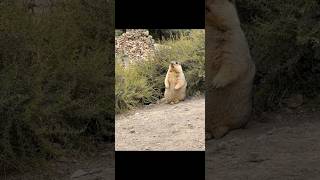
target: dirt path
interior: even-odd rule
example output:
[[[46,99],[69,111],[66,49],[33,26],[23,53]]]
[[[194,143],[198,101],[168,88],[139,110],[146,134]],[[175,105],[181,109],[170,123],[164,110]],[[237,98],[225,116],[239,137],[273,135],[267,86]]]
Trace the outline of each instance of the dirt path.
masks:
[[[199,150],[204,150],[204,126],[205,120],[205,101],[203,97],[199,97],[184,101],[174,105],[164,104],[153,105],[131,112],[128,114],[116,116],[116,150],[161,150],[165,151],[176,150],[188,151]]]
[[[90,156],[75,156],[74,157],[75,153],[73,153],[73,157],[62,157],[56,160],[52,160],[43,164],[43,166],[38,168],[31,171],[21,172],[17,172],[10,174],[6,174],[0,170],[0,179],[3,180],[115,180],[115,161],[114,144],[106,144],[99,147],[98,151]]]
[[[264,121],[254,121],[250,122],[247,128],[233,131],[223,138],[218,140],[213,140],[206,142],[206,179],[211,180],[257,180],[315,180],[320,179],[320,110],[307,110],[303,109],[291,111],[285,110],[275,113],[268,113],[263,117],[269,117]]]

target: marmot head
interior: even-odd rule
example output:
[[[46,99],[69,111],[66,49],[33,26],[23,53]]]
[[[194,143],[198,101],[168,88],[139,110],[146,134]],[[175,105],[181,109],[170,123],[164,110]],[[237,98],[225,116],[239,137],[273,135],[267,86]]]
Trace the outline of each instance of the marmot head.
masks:
[[[174,72],[178,73],[182,72],[182,67],[180,62],[175,61],[171,61],[170,65],[169,66],[169,70],[170,72]]]
[[[213,26],[223,31],[227,31],[228,30],[239,26],[240,24],[235,5],[235,0],[206,0],[205,11],[206,9],[206,24]]]

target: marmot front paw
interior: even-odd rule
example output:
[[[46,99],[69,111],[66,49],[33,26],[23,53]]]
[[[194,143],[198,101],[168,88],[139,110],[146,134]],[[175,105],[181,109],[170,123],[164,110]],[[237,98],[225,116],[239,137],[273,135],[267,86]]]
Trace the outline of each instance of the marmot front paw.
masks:
[[[212,87],[215,88],[220,88],[225,86],[229,83],[223,79],[219,78],[214,78],[211,83]]]
[[[174,88],[175,90],[179,90],[181,88],[176,86]]]

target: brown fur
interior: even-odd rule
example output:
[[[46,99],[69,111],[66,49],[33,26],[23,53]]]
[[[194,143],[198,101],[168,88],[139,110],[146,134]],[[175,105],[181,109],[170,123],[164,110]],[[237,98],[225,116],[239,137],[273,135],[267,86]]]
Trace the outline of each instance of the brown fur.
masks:
[[[251,58],[248,45],[244,34],[241,28],[234,2],[227,0],[207,0],[206,5],[206,81],[208,85],[206,93],[206,133],[207,139],[213,138],[219,138],[223,136],[230,130],[243,127],[249,119],[252,108],[252,101],[251,97],[252,93],[252,85],[255,72],[255,66]]]
[[[164,94],[166,103],[169,103],[174,104],[184,100],[186,96],[186,91],[187,83],[183,72],[182,67],[179,62],[172,61],[170,65],[169,66],[168,71],[166,75],[165,82],[165,92]]]

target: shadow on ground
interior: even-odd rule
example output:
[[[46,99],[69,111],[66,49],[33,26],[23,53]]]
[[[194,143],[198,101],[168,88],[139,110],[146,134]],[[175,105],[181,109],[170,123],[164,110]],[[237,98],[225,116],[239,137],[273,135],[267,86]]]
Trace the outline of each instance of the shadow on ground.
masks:
[[[313,109],[307,109],[303,107],[295,110],[285,109],[278,112],[264,114],[264,116],[250,122],[246,129],[241,129],[233,131],[228,134],[223,138],[218,140],[211,140],[206,142],[206,179],[211,180],[266,180],[314,180],[319,179],[320,175],[320,111]]]

